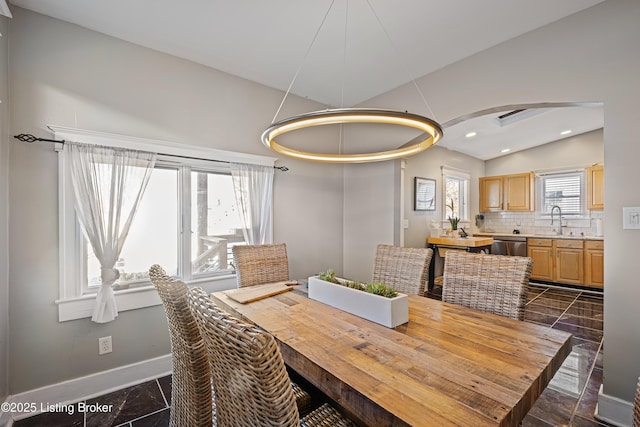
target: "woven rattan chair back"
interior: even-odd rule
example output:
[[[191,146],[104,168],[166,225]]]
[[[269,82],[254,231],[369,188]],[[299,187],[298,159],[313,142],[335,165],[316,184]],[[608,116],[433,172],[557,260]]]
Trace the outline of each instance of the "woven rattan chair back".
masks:
[[[205,341],[208,351],[213,383],[216,390],[217,423],[222,426],[300,426],[299,415],[290,381],[279,349],[273,336],[252,325],[243,323],[219,309],[205,292],[198,288],[189,290],[189,303]]]
[[[174,427],[193,426],[210,426],[215,425],[215,409],[210,376],[210,368],[205,344],[188,304],[188,289],[185,283],[166,275],[165,271],[158,265],[153,265],[149,271],[149,276],[161,299],[167,316],[171,343],[173,368],[170,419],[170,426]]]
[[[428,277],[428,270],[432,257],[433,253],[432,249],[420,248],[408,248],[379,244],[376,249],[376,253],[373,272],[373,281],[383,283],[396,289],[397,291],[408,294],[425,295],[425,289]]]
[[[532,266],[532,258],[526,257],[491,255],[452,250],[447,252],[444,268],[442,296],[443,301],[460,305],[477,310],[492,313],[519,320],[524,320],[527,289]]]
[[[288,260],[286,248],[286,244],[280,244],[250,245],[241,245],[233,246],[232,250],[237,279],[238,287],[243,287],[289,280],[289,275]]]
[[[638,380],[634,402],[633,411],[633,422],[632,426],[635,427],[640,427],[640,377]]]

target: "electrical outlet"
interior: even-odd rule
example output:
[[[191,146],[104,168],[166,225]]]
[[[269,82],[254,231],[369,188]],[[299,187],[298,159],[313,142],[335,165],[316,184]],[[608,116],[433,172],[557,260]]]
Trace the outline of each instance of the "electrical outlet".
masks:
[[[103,337],[98,339],[99,345],[99,355],[101,355],[112,352],[112,337],[110,336],[106,336],[108,337]]]

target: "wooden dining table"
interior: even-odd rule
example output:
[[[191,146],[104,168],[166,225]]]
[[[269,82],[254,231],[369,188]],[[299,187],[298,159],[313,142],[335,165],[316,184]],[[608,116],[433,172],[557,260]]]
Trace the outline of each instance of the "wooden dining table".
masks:
[[[311,299],[302,291],[287,292],[243,304],[229,297],[223,290],[212,294],[213,301],[228,312],[273,334],[279,344],[285,363],[343,408],[346,413],[365,426],[518,426],[571,351],[571,334],[539,325],[510,319],[419,296],[409,295],[409,321],[393,330]]]

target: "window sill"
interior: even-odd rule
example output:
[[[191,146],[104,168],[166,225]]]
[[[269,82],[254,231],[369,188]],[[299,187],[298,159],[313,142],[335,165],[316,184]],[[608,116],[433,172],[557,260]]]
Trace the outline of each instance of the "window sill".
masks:
[[[131,289],[115,290],[116,303],[119,312],[161,305],[162,302],[152,284]],[[54,301],[58,306],[59,322],[63,322],[73,320],[91,317],[95,303],[96,294],[87,294],[77,297]],[[235,275],[227,275],[218,277],[194,280],[187,283],[191,286],[197,286],[201,287],[208,293],[235,288],[237,284]]]

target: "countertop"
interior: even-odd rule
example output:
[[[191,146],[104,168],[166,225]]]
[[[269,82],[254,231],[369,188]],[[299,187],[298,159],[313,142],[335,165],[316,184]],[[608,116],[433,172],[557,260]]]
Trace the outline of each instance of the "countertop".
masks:
[[[436,237],[429,237],[426,242],[430,244],[441,245],[463,247],[475,247],[488,246],[493,243],[493,238],[489,236],[477,236],[471,236],[464,238]]]
[[[489,236],[493,237],[498,238],[502,236],[517,236],[529,238],[538,238],[545,239],[543,238],[554,239],[561,239],[584,240],[596,240],[603,241],[605,237],[591,236],[569,235],[541,234],[531,234],[523,233],[517,234],[502,232],[492,232],[486,231],[484,232],[480,232],[474,233],[474,236]]]

